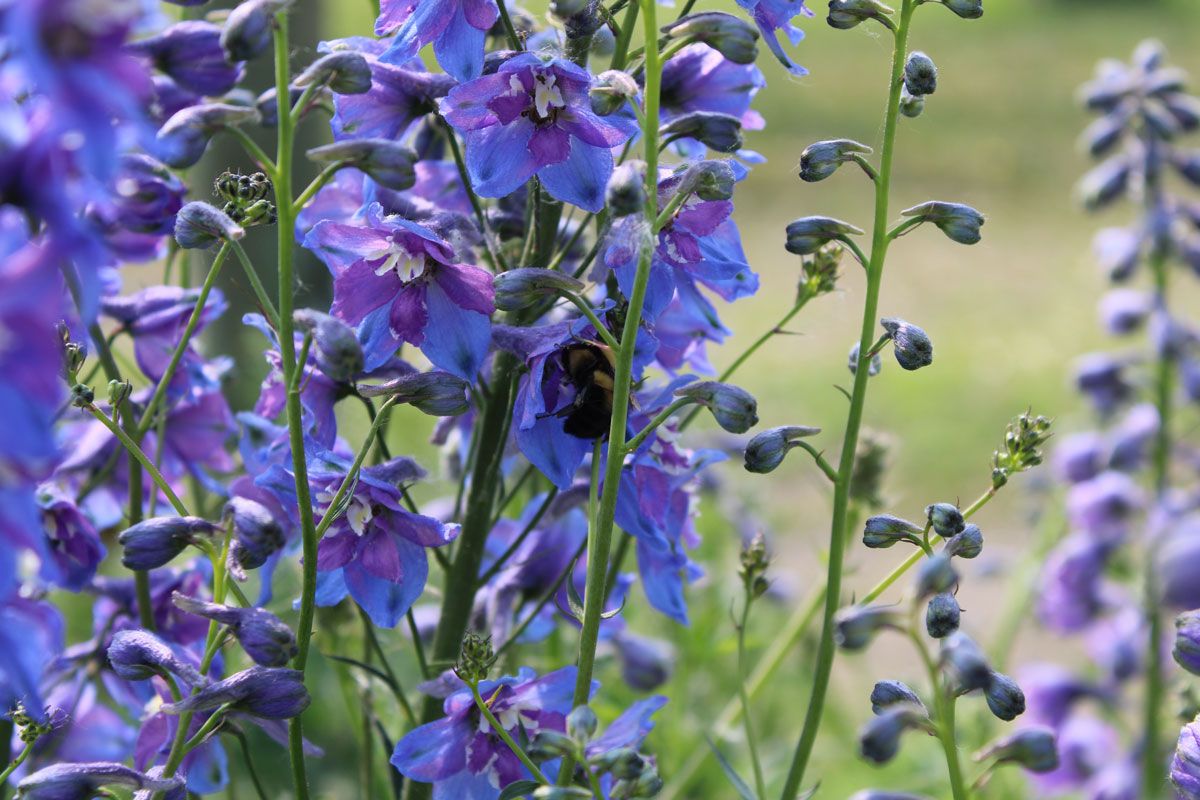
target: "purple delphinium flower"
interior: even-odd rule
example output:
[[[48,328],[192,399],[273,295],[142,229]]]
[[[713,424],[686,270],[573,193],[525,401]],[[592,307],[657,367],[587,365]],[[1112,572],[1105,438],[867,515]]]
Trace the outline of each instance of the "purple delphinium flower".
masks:
[[[1026,696],[1030,719],[1058,729],[1071,713],[1078,702],[1089,697],[1103,697],[1102,692],[1094,685],[1087,682],[1066,668],[1056,664],[1040,663],[1022,667],[1019,676],[1019,683]]]
[[[399,741],[391,758],[392,765],[410,780],[434,784],[433,800],[494,800],[502,788],[529,775],[512,751],[496,734],[477,709],[469,689],[463,688],[449,695],[444,702],[445,718],[415,728]],[[572,706],[576,667],[570,666],[537,678],[532,669],[524,668],[517,675],[479,683],[478,689],[495,717],[518,742],[525,738],[531,739],[541,730],[565,731],[565,719]]]
[[[134,353],[139,367],[146,376],[156,382],[162,378],[198,301],[200,290],[175,286],[152,286],[131,295],[107,297],[101,300],[101,313],[120,323],[122,330],[129,333],[134,343]],[[193,382],[194,377],[203,375],[207,366],[190,344],[172,379],[172,387],[176,394]],[[209,295],[198,322],[197,333],[223,313],[226,307],[224,295],[216,288]]]
[[[418,61],[401,64],[387,62],[368,57],[371,71],[371,87],[368,92],[356,94],[335,94],[334,101],[335,112],[332,122],[335,139],[364,138],[375,137],[396,140],[400,140],[420,118],[437,110],[437,100],[445,96],[457,83],[449,75],[427,72]]]
[[[1034,784],[1044,795],[1057,795],[1082,789],[1109,764],[1120,758],[1121,752],[1120,738],[1115,730],[1103,720],[1089,714],[1076,714],[1069,718],[1057,732],[1059,763],[1055,769],[1049,772],[1030,775]]]
[[[728,60],[720,52],[702,43],[693,43],[685,47],[669,59],[663,66],[661,94],[661,111],[664,124],[684,114],[695,112],[708,112],[726,114],[740,119],[742,130],[757,130],[764,127],[764,120],[759,113],[749,108],[756,93],[766,85],[765,79],[758,67],[752,64],[738,64]],[[695,140],[685,139],[678,142],[684,153],[690,157],[703,157],[706,149]]]
[[[794,75],[803,75],[808,73],[805,69],[792,61],[783,49],[777,37],[777,32],[782,31],[793,45],[797,44],[805,37],[803,32],[790,23],[794,18],[801,15],[812,16],[812,12],[805,7],[804,0],[737,0],[738,5],[747,11],[761,31],[765,42],[771,51],[785,68]]]
[[[1111,542],[1121,540],[1127,535],[1132,517],[1144,507],[1144,494],[1133,479],[1126,474],[1113,471],[1106,471],[1089,480],[1072,486],[1067,497],[1068,516],[1073,527],[1103,542]]]
[[[220,43],[221,28],[214,24],[199,20],[187,20],[172,25],[157,35],[140,40],[127,45],[128,51],[145,58],[157,69],[166,74],[178,85],[186,90],[202,96],[216,96],[224,94],[234,87],[243,75],[240,65],[230,63]]]
[[[42,518],[47,538],[48,561],[42,565],[42,578],[71,591],[80,591],[90,582],[106,552],[97,532],[91,522],[59,487],[52,484],[43,484],[38,489],[38,501],[42,511]]]
[[[646,292],[644,311],[647,321],[654,321],[674,298],[695,318],[718,320],[716,310],[698,288],[703,286],[730,302],[754,294],[758,288],[758,277],[749,266],[736,225],[732,220],[733,203],[728,200],[703,200],[693,195],[681,205],[659,233]],[[632,291],[644,229],[644,221],[631,215],[614,224],[604,251],[604,263],[615,273],[621,290],[628,296]],[[684,174],[660,170],[659,201],[664,206],[680,187]]]
[[[479,77],[483,67],[485,36],[499,18],[499,11],[494,0],[382,0],[374,31],[379,36],[386,36],[394,31],[395,35],[381,59],[391,63],[403,63],[413,58],[424,45],[432,42],[439,65],[461,83]]]
[[[208,711],[230,703],[231,710],[266,719],[287,719],[299,715],[312,700],[304,684],[301,672],[286,668],[253,666],[220,681],[212,683],[177,702],[162,705],[163,711],[174,714],[190,711]]]
[[[1181,800],[1200,800],[1200,720],[1194,720],[1181,729],[1170,769],[1170,780]]]
[[[620,116],[598,117],[591,109],[588,93],[593,78],[586,70],[562,58],[545,62],[526,52],[507,61],[496,72],[457,86],[440,103],[443,116],[465,138],[466,162],[476,193],[486,197],[507,197],[536,174],[545,190],[555,198],[595,213],[604,208],[606,184],[613,171],[612,148],[624,144],[637,130],[633,121]]]
[[[117,786],[135,789],[149,789],[157,792],[175,790],[181,783],[179,778],[163,779],[153,778],[119,763],[94,762],[54,764],[30,775],[20,781],[17,790],[19,796],[28,800],[84,800],[96,796],[97,790],[109,786]]]
[[[20,598],[12,598],[0,605],[0,708],[8,710],[20,702],[30,715],[38,719],[44,718],[42,697],[39,683],[44,670],[54,656],[62,651],[64,644],[64,625],[59,611],[49,604]]]
[[[460,526],[411,512],[404,506],[402,487],[422,476],[423,472],[410,459],[396,458],[383,464],[362,469],[347,508],[330,527],[318,547],[317,605],[334,605],[349,593],[378,627],[394,628],[424,589],[428,571],[428,561],[425,548],[443,546],[457,537]],[[324,507],[331,501],[345,478],[348,464],[330,455],[328,467],[316,466],[310,474],[314,501]]]
[[[319,222],[307,236],[304,245],[323,258],[334,274],[333,315],[358,328],[369,372],[389,360],[404,341],[419,347],[434,365],[467,380],[473,380],[486,354],[490,337],[490,316],[495,309],[491,273],[478,267],[456,263],[451,245],[426,228],[397,216],[385,216],[381,204],[371,203],[361,224]]]
[[[1063,540],[1048,556],[1041,578],[1041,589],[1038,600],[1039,617],[1047,627],[1060,632],[1074,632],[1086,627],[1104,607],[1102,587],[1105,568],[1111,551],[1111,546],[1098,542],[1087,534],[1075,533]]]

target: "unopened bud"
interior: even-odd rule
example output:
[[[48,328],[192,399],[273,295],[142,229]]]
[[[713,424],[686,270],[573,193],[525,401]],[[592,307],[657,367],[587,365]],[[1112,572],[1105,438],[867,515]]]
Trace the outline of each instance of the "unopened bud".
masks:
[[[827,22],[833,28],[843,30],[850,29],[867,20],[875,20],[890,28],[895,27],[890,18],[895,11],[878,0],[830,0]]]
[[[874,686],[870,696],[873,714],[878,715],[888,708],[900,704],[906,704],[924,709],[924,705],[920,698],[912,689],[902,682],[893,680],[878,681]]]
[[[993,672],[989,684],[984,690],[988,707],[996,717],[1004,721],[1011,721],[1023,714],[1026,708],[1026,701],[1024,693],[1016,682],[1010,677],[998,672]]]
[[[258,121],[260,117],[257,110],[249,107],[216,103],[188,106],[175,113],[162,126],[156,134],[155,149],[157,157],[170,166],[181,169],[194,166],[203,155],[209,141],[216,132],[227,127],[235,127],[245,123]]]
[[[294,85],[303,88],[315,85],[327,85],[333,92],[344,95],[365,93],[371,90],[372,78],[370,65],[362,54],[349,50],[340,50],[323,56],[312,63],[293,80]]]
[[[362,371],[364,363],[363,351],[354,330],[340,319],[313,309],[301,309],[294,312],[293,318],[298,329],[310,334],[318,367],[333,380],[340,382],[349,382]]]
[[[893,341],[896,360],[903,369],[913,371],[929,365],[933,362],[933,345],[925,331],[919,327],[897,318],[883,318],[881,324]]]
[[[407,146],[391,140],[379,138],[347,139],[308,150],[306,154],[311,160],[323,163],[340,163],[361,170],[385,188],[402,192],[412,187],[416,181],[415,164],[418,159],[417,154]]]
[[[744,463],[747,471],[762,474],[770,473],[780,465],[789,451],[798,446],[797,440],[820,433],[820,428],[802,426],[780,426],[757,434],[749,441],[744,454]]]
[[[1122,195],[1128,187],[1131,174],[1130,160],[1123,155],[1117,155],[1093,168],[1084,176],[1079,185],[1078,194],[1083,206],[1090,211],[1096,211],[1110,204]]]
[[[898,753],[901,735],[906,731],[916,729],[931,730],[931,725],[925,707],[901,703],[887,708],[867,722],[859,734],[860,752],[865,759],[877,764],[887,763]]]
[[[177,242],[182,249],[199,249],[206,248],[220,241],[236,241],[244,236],[244,228],[237,224],[224,212],[209,204],[201,201],[194,201],[185,205],[176,216],[174,236]]]
[[[662,28],[667,37],[673,39],[685,39],[692,42],[703,42],[719,52],[729,61],[740,64],[752,64],[756,59],[759,34],[755,27],[741,18],[727,13],[713,11],[694,14],[683,17]]]
[[[727,160],[702,160],[687,167],[676,191],[686,193],[693,193],[702,200],[709,201],[727,200],[732,197],[736,180],[735,173]]]
[[[271,46],[274,27],[274,15],[291,4],[291,0],[246,0],[235,7],[229,14],[225,22],[220,39],[220,43],[231,61],[244,61],[254,59]]]
[[[960,533],[955,534],[946,541],[942,551],[947,555],[967,559],[975,559],[983,550],[983,537],[979,527],[973,524],[966,524]]]
[[[923,112],[925,108],[925,100],[923,96],[917,96],[912,94],[908,91],[907,87],[903,87],[901,93],[898,109],[903,116],[910,118],[915,118],[920,116]]]
[[[933,222],[951,241],[970,246],[980,241],[981,236],[980,230],[986,219],[978,210],[964,204],[939,201],[929,201],[902,211],[901,216],[920,218],[921,222]]]
[[[646,195],[645,162],[636,160],[625,162],[614,169],[606,187],[606,203],[613,216],[620,217],[643,213],[647,199]]]
[[[659,136],[665,143],[684,138],[690,138],[699,141],[712,150],[723,153],[734,153],[743,146],[741,118],[732,115],[715,112],[694,111],[676,117],[660,128]]]
[[[454,668],[455,674],[466,683],[473,685],[487,678],[496,660],[490,637],[482,637],[472,632],[468,632],[463,640],[459,659]]]
[[[916,583],[916,595],[920,600],[932,595],[950,592],[958,584],[958,576],[951,562],[951,558],[943,553],[939,553],[923,560],[918,568]]]
[[[936,91],[937,83],[937,69],[933,61],[924,52],[915,51],[908,56],[904,69],[904,87],[914,96],[923,96],[932,94]]]
[[[700,381],[683,386],[675,392],[676,397],[687,398],[709,409],[721,428],[731,433],[744,433],[758,423],[757,403],[754,397],[744,389],[733,385],[710,381]]]
[[[545,299],[558,297],[565,293],[577,293],[585,290],[585,285],[577,279],[557,271],[540,268],[517,268],[500,273],[494,278],[495,301],[496,308],[503,311],[515,311],[527,308]]]
[[[943,4],[959,17],[966,19],[977,19],[983,16],[983,4],[982,0],[943,0]]]
[[[849,352],[847,365],[852,375],[856,374],[860,359],[861,346],[859,342],[855,342],[852,346]],[[870,359],[867,368],[868,377],[872,377],[879,374],[882,368],[882,359],[879,353],[875,352]]]
[[[925,508],[928,521],[938,535],[944,538],[950,538],[964,529],[965,522],[962,514],[955,505],[948,503],[936,503]]]
[[[109,381],[108,388],[108,401],[112,408],[116,409],[130,397],[132,393],[132,384],[127,380],[114,380]]]
[[[860,235],[865,232],[856,226],[831,217],[811,216],[798,219],[788,224],[786,231],[787,239],[785,247],[789,252],[799,255],[812,255],[829,242],[851,235]]]
[[[586,744],[595,734],[598,729],[599,721],[594,711],[589,706],[584,705],[575,707],[566,717],[566,734],[580,744]]]
[[[164,516],[146,519],[127,529],[118,536],[118,541],[123,547],[122,562],[125,567],[134,570],[150,570],[163,566],[190,545],[200,542],[202,537],[209,537],[218,529],[212,522],[196,517]]]
[[[1041,773],[1051,772],[1058,767],[1059,762],[1055,732],[1051,729],[1043,726],[1031,726],[998,740],[986,747],[974,757],[978,761],[992,759],[999,763],[1015,763],[1031,771]]]
[[[930,600],[926,609],[926,631],[933,638],[939,639],[944,638],[958,630],[961,617],[961,609],[955,597],[948,592],[934,595]]]
[[[630,101],[637,97],[639,89],[636,81],[628,73],[618,70],[608,70],[596,76],[589,91],[590,102],[593,112],[600,116],[607,116],[618,111]]]
[[[360,394],[365,397],[389,396],[397,398],[398,402],[406,403],[431,416],[456,416],[469,410],[468,394],[469,384],[458,376],[439,370],[409,373],[382,384],[358,387]]]
[[[818,182],[830,176],[844,163],[854,160],[855,156],[873,153],[871,148],[853,140],[845,139],[836,139],[817,142],[805,148],[800,157],[800,178],[807,182]]]
[[[878,549],[889,548],[902,541],[906,541],[918,546],[922,543],[921,535],[923,531],[921,527],[901,518],[888,514],[881,514],[869,518],[866,522],[863,535],[863,544],[869,548]]]
[[[941,655],[942,662],[948,669],[955,680],[957,692],[961,694],[973,690],[986,688],[991,680],[992,671],[978,645],[964,633],[958,631],[943,639]]]
[[[835,616],[835,641],[840,648],[847,651],[856,651],[865,648],[873,639],[878,632],[886,628],[903,629],[904,617],[896,608],[877,606],[856,606],[840,609]]]

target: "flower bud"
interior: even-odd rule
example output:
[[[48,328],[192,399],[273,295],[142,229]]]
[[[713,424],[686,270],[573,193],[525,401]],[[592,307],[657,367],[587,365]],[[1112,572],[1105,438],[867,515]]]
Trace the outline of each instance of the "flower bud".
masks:
[[[468,392],[469,386],[462,378],[440,370],[431,370],[426,372],[416,372],[403,375],[383,384],[359,387],[360,394],[365,397],[389,396],[398,398],[398,402],[406,403],[431,416],[456,416],[469,410]]]
[[[254,101],[254,107],[259,113],[262,126],[269,129],[275,128],[278,123],[278,104],[276,91],[273,87],[261,93]],[[299,100],[304,90],[293,85],[289,89],[288,99],[287,103],[289,108],[295,105]],[[322,89],[315,97],[319,97],[324,93],[328,93],[328,89]]]
[[[897,318],[883,318],[880,323],[894,342],[894,353],[897,361],[902,368],[911,371],[930,365],[933,359],[933,345],[925,331],[919,327]]]
[[[675,658],[674,648],[665,641],[637,635],[626,630],[614,636],[613,641],[615,645],[623,679],[632,688],[645,692],[655,690],[669,679],[673,671]]]
[[[1151,312],[1153,303],[1152,298],[1148,293],[1132,289],[1120,288],[1109,291],[1100,302],[1100,315],[1105,328],[1113,335],[1126,335],[1137,331],[1142,325]]]
[[[952,565],[951,558],[944,553],[938,553],[923,560],[917,570],[916,587],[916,595],[920,600],[933,595],[952,591],[958,585],[958,576]]]
[[[132,394],[132,385],[130,381],[126,380],[114,380],[109,381],[108,388],[108,402],[114,409],[118,407],[128,399]]]
[[[1107,206],[1121,196],[1127,189],[1131,172],[1130,162],[1124,155],[1117,155],[1101,163],[1086,174],[1079,184],[1078,195],[1085,209],[1095,211]]]
[[[1175,661],[1186,670],[1195,675],[1200,675],[1200,610],[1192,610],[1179,615],[1176,620],[1176,632],[1173,653]]]
[[[335,93],[344,95],[361,94],[371,91],[372,75],[370,65],[362,54],[351,50],[341,50],[325,55],[313,62],[294,79],[293,84],[298,87],[305,88],[314,85],[326,85]]]
[[[344,322],[328,314],[311,309],[299,309],[292,315],[298,329],[312,335],[312,343],[318,368],[334,380],[340,382],[349,382],[363,370],[364,357],[361,345],[354,330]]]
[[[204,154],[209,139],[221,129],[259,120],[260,116],[256,108],[216,103],[188,106],[172,115],[162,126],[156,134],[155,155],[169,166],[181,169],[194,166]]]
[[[257,57],[271,46],[274,26],[274,15],[291,4],[291,0],[247,0],[234,8],[227,17],[220,39],[220,43],[231,61],[246,61]]]
[[[848,651],[857,651],[865,648],[879,631],[885,628],[902,629],[904,618],[895,608],[878,606],[859,606],[855,605],[840,609],[835,616],[835,641],[841,649]]]
[[[848,367],[852,375],[856,374],[860,357],[861,347],[859,341],[852,345],[848,355]],[[879,353],[874,353],[871,357],[867,370],[869,378],[877,375],[881,371],[882,365],[882,359]]]
[[[637,82],[628,73],[618,70],[607,70],[596,76],[589,91],[590,104],[593,112],[599,116],[608,116],[620,110],[630,101],[637,97],[639,90]]]
[[[1195,800],[1200,797],[1200,720],[1194,720],[1181,729],[1169,771],[1169,776],[1178,800]]]
[[[859,733],[860,753],[866,759],[877,764],[884,764],[891,760],[898,752],[901,735],[907,730],[918,729],[930,730],[930,723],[924,706],[916,706],[902,703],[888,707],[879,714],[868,721]]]
[[[732,199],[736,178],[733,170],[727,160],[702,160],[688,166],[675,191],[685,193],[694,193],[701,199],[707,201],[717,201]]]
[[[619,165],[613,170],[606,187],[606,204],[612,216],[621,217],[644,213],[647,198],[645,174],[646,166],[644,161],[634,160]]]
[[[919,696],[912,689],[902,682],[893,680],[878,681],[874,686],[870,696],[873,714],[879,715],[888,708],[900,704],[906,704],[924,709],[925,707]]]
[[[664,144],[683,138],[695,139],[714,151],[725,153],[734,153],[743,146],[741,118],[719,112],[694,111],[677,116],[660,128],[659,135]]]
[[[798,219],[788,224],[786,231],[787,235],[786,248],[789,252],[799,255],[812,255],[827,243],[851,235],[861,235],[865,231],[853,225],[833,218],[820,216],[811,216]]]
[[[118,541],[124,548],[121,561],[125,567],[134,570],[149,570],[163,566],[183,551],[187,546],[197,543],[217,530],[217,526],[203,519],[195,517],[163,516],[150,518],[130,527],[119,535]]]
[[[1053,771],[1059,764],[1055,732],[1051,729],[1043,726],[1031,726],[994,742],[975,755],[977,761],[993,759],[998,763],[1015,763],[1033,772],[1044,773]]]
[[[750,472],[762,474],[770,473],[782,463],[787,452],[798,446],[796,440],[820,433],[820,428],[800,426],[781,426],[764,431],[754,436],[747,445],[744,455],[745,469]]]
[[[221,95],[233,88],[242,75],[241,67],[230,62],[220,44],[221,28],[211,23],[199,20],[187,20],[173,24],[158,34],[129,44],[126,48],[149,59],[158,70],[171,78],[178,86],[199,96],[214,96]]]
[[[93,404],[95,397],[94,392],[91,387],[80,383],[71,386],[71,404],[77,408],[85,408]]]
[[[968,559],[975,559],[983,550],[983,538],[980,529],[975,524],[966,524],[962,530],[948,539],[943,548],[943,552],[948,556],[953,556]]]
[[[297,716],[307,708],[312,699],[304,685],[302,673],[294,669],[253,666],[221,681],[213,683],[178,702],[162,705],[162,711],[172,714],[210,710],[231,703],[231,710],[266,719],[287,719]]]
[[[193,201],[184,206],[176,217],[174,236],[179,246],[184,249],[203,249],[223,240],[235,241],[244,237],[244,229],[222,211],[207,203],[200,201]]]
[[[576,706],[566,717],[566,734],[580,744],[586,744],[594,736],[598,729],[599,721],[595,713],[588,705]]]
[[[936,91],[937,83],[937,70],[935,64],[924,52],[915,51],[908,55],[904,68],[904,85],[910,94],[919,97],[932,94]]]
[[[990,682],[984,691],[988,707],[996,717],[1004,721],[1011,721],[1025,712],[1026,706],[1026,701],[1024,693],[1015,681],[1010,677],[998,672],[993,672]]]
[[[965,526],[964,518],[957,507],[949,503],[937,503],[926,507],[927,520],[938,535],[944,538],[949,538],[963,531]]]
[[[85,763],[61,763],[43,768],[20,780],[17,786],[17,796],[25,800],[83,800],[102,795],[104,788],[109,786],[148,791],[155,793],[166,792],[170,793],[182,788],[183,782],[178,776],[166,779],[151,777],[122,764],[111,762],[89,762]]]
[[[107,651],[108,660],[114,672],[124,680],[143,681],[156,676],[174,675],[194,687],[204,686],[207,681],[197,669],[180,658],[172,648],[152,633],[141,629],[119,631],[113,635]]]
[[[920,217],[922,222],[932,222],[952,241],[966,245],[976,244],[981,238],[980,230],[985,221],[984,216],[974,208],[963,204],[938,201],[929,201],[900,212],[904,217]]]
[[[871,148],[853,140],[845,139],[837,139],[817,142],[805,148],[800,157],[800,178],[807,182],[818,182],[830,176],[844,163],[854,160],[854,156],[873,153]]]
[[[958,630],[960,623],[961,610],[954,595],[948,592],[934,595],[929,601],[926,611],[926,631],[933,638],[939,639],[944,638]]]
[[[985,689],[990,683],[992,672],[982,652],[973,640],[959,630],[942,639],[941,661],[949,670],[956,682],[959,694],[978,689]]]
[[[573,756],[578,750],[577,743],[570,737],[563,733],[550,729],[541,729],[534,737],[529,746],[528,754],[533,760],[547,761],[566,756]]]
[[[894,13],[892,9],[878,0],[830,0],[827,21],[830,26],[836,29],[845,30],[850,29],[865,21],[873,19],[880,22],[890,29],[894,27],[890,17]]]
[[[175,216],[183,204],[187,189],[166,165],[149,156],[141,154],[126,154],[121,157],[119,169],[115,182],[116,221],[123,228],[137,233],[154,234],[168,234],[173,227]]]
[[[902,87],[898,110],[900,114],[908,118],[915,118],[920,116],[923,112],[925,108],[925,100],[923,96],[917,96],[910,93],[906,87]]]
[[[496,659],[490,637],[483,637],[469,631],[465,636],[462,643],[459,658],[454,668],[455,674],[465,682],[472,685],[486,679]]]
[[[384,188],[400,192],[411,188],[416,182],[415,164],[418,158],[416,152],[407,146],[391,140],[379,138],[348,139],[310,149],[305,153],[309,159],[321,163],[332,163],[341,162],[346,166],[354,167],[364,172]]]
[[[959,17],[966,19],[977,19],[983,16],[983,5],[982,0],[943,0],[943,4]]]
[[[585,286],[582,282],[570,276],[557,271],[540,268],[516,268],[496,275],[494,280],[495,300],[496,308],[503,311],[515,311],[527,308],[545,299],[558,297],[567,292],[574,293],[582,292]]]
[[[227,626],[249,657],[257,664],[268,667],[280,667],[286,665],[298,652],[295,636],[289,627],[273,614],[261,608],[241,608],[206,602],[174,592],[171,601],[183,611],[212,620]]]
[[[720,53],[729,61],[740,64],[753,64],[757,58],[757,41],[760,35],[755,27],[739,17],[723,12],[712,11],[692,14],[681,18],[663,27],[662,31],[669,39],[685,39],[691,42],[702,42]]]
[[[738,434],[744,433],[758,423],[756,399],[749,393],[738,386],[711,381],[699,381],[684,386],[674,392],[677,397],[690,399],[709,409],[722,429],[728,432]]]
[[[225,513],[232,526],[233,536],[230,557],[234,564],[242,570],[260,568],[270,556],[281,549],[285,543],[285,536],[281,526],[266,506],[248,498],[235,496],[226,504]]]
[[[867,519],[864,529],[863,538],[864,545],[873,549],[882,549],[889,548],[901,541],[906,541],[920,547],[921,542],[922,528],[904,519],[888,514],[880,514]]]
[[[1109,152],[1121,139],[1122,135],[1125,131],[1128,120],[1126,115],[1113,112],[1096,120],[1086,128],[1081,137],[1082,146],[1092,157],[1099,158]]]

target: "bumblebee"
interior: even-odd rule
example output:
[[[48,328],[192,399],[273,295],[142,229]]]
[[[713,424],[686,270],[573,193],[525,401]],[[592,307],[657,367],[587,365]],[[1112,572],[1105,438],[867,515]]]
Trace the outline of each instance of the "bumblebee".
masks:
[[[561,362],[568,381],[576,390],[575,398],[569,405],[557,412],[555,416],[565,417],[564,430],[567,434],[584,439],[596,439],[608,434],[613,406],[615,355],[611,348],[601,342],[591,341],[582,341],[564,348],[561,354]]]

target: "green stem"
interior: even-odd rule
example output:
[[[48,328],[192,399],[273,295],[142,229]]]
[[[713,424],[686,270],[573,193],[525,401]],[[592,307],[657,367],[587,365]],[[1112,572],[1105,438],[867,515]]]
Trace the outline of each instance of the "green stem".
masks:
[[[740,620],[737,626],[738,694],[742,708],[743,723],[750,755],[758,798],[766,799],[766,786],[759,754],[757,738],[750,710],[750,701],[746,687],[746,659],[745,636],[753,599],[749,591],[747,591]]]
[[[483,586],[500,571],[524,541],[532,532],[548,510],[558,492],[557,487],[552,487],[533,516],[509,546],[478,579],[478,586]]]
[[[5,768],[0,774],[0,790],[2,790],[8,779],[16,769],[20,767],[33,751],[36,740],[32,740],[27,742],[21,751]],[[8,739],[4,739],[4,745],[8,747]]]
[[[544,785],[549,785],[550,782],[540,769],[513,739],[495,717],[490,709],[479,693],[478,683],[472,683],[470,688],[476,705],[481,713],[499,736],[523,765],[527,768],[537,781]]]
[[[189,512],[152,461],[132,438],[107,415],[92,403],[83,408],[100,422],[116,437],[129,453],[141,466],[161,490],[178,514],[182,516],[189,516]]]
[[[887,230],[890,185],[898,120],[898,112],[909,27],[915,7],[913,0],[903,0],[894,47],[876,193],[872,249],[867,268],[867,287],[861,327],[859,362],[855,377],[835,487],[823,620],[811,695],[801,733],[781,796],[785,800],[791,800],[798,794],[820,726],[835,654],[834,637],[834,616],[841,601],[841,585],[851,478],[864,409],[869,369],[866,354],[873,340],[884,264],[888,247]]]
[[[606,325],[599,319],[586,301],[572,292],[563,290],[560,294],[578,308],[584,316],[589,320],[604,343],[614,350],[618,348],[619,344]]]
[[[239,743],[245,765],[258,796],[259,800],[267,800],[268,796],[259,776],[253,760],[245,734],[238,731],[235,735]]]
[[[407,698],[399,681],[394,672],[378,638],[374,626],[366,612],[359,608],[359,612],[366,638],[380,662],[381,666],[388,678],[387,682],[411,727],[416,727],[417,723],[416,717],[412,707]]]
[[[506,0],[498,0],[497,4],[505,33],[513,50],[524,50],[523,44],[513,24],[507,8]]]
[[[953,800],[967,800],[969,792],[964,781],[957,744],[955,721],[956,697],[941,679],[937,666],[915,628],[910,627],[909,636],[919,654],[927,672],[934,699],[934,708],[937,736],[942,747],[947,765]]]
[[[634,452],[656,430],[676,413],[683,408],[696,401],[691,398],[677,398],[661,410],[632,438],[625,445],[625,452]]]
[[[226,703],[216,709],[199,729],[195,735],[188,739],[184,746],[185,753],[189,752],[199,745],[214,731],[224,722],[225,714],[232,704]]]
[[[235,126],[227,126],[223,130],[238,140],[247,154],[270,177],[274,180],[277,170],[276,165],[262,149],[246,132]],[[284,97],[291,96],[285,93]]]
[[[279,314],[260,279],[257,272],[244,249],[238,241],[231,242],[232,248],[242,267],[245,275],[252,288],[261,310],[274,330],[279,331]]]
[[[303,368],[296,360],[293,313],[294,301],[294,228],[296,209],[293,200],[294,120],[285,103],[290,96],[289,21],[286,10],[276,14],[273,34],[275,87],[278,105],[277,121],[276,164],[273,177],[276,206],[279,342],[284,383],[288,388],[286,399],[286,416],[299,515],[302,549],[302,579],[297,639],[298,651],[293,666],[303,673],[307,664],[314,618],[317,571],[317,536],[308,478],[299,387],[294,375]],[[289,747],[294,795],[300,800],[308,800],[309,791],[303,747],[302,714],[289,720]]]
[[[395,398],[389,398],[381,407],[378,414],[374,416],[371,426],[350,468],[331,501],[316,528],[315,534],[318,541],[322,538],[332,524],[342,514],[338,510],[357,482],[361,468],[374,442],[377,429],[381,426],[387,417],[385,413],[395,402]]]
[[[339,161],[326,166],[301,193],[294,202],[294,208],[298,210],[303,208],[309,203],[319,190],[325,186],[336,174],[340,170],[348,165],[344,162]]]
[[[167,366],[139,420],[135,439],[140,442],[153,425],[155,414],[162,403],[178,368],[203,315],[208,298],[230,250],[230,242],[224,242],[218,251],[202,286],[194,308],[186,323],[179,342],[173,351]]]
[[[573,706],[585,704],[589,698],[601,617],[604,605],[605,581],[611,544],[616,504],[625,452],[625,438],[631,391],[633,357],[639,330],[654,247],[653,240],[643,246],[616,358],[613,401],[603,488],[593,536],[588,548],[587,579]],[[656,0],[643,0],[643,26],[647,41],[644,97],[646,122],[643,131],[646,164],[647,196],[645,217],[651,225],[658,218],[657,187],[658,133],[661,72],[657,42]],[[568,758],[562,773],[569,778],[573,771]]]

